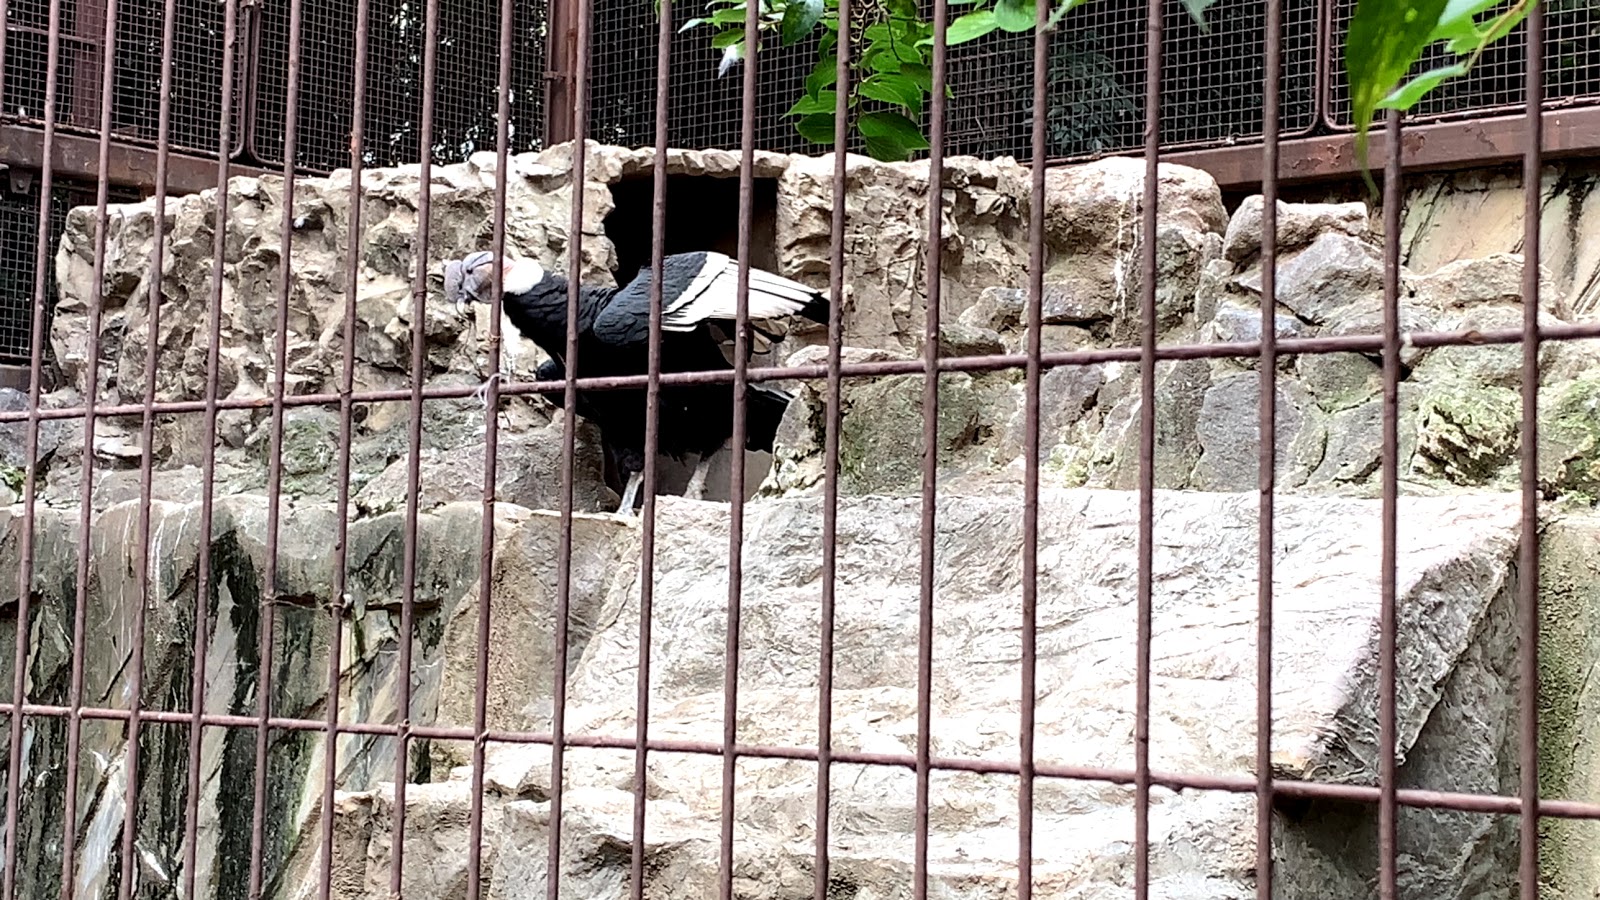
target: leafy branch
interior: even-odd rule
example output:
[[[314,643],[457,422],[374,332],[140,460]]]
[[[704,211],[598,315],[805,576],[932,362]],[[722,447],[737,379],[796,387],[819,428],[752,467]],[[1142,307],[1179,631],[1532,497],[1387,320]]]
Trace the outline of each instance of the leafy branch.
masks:
[[[1488,46],[1506,36],[1529,12],[1536,0],[1359,0],[1346,41],[1345,66],[1355,118],[1357,155],[1368,183],[1367,154],[1370,127],[1378,109],[1409,110],[1443,82],[1466,74]],[[920,121],[932,94],[933,24],[920,13],[917,0],[855,0],[846,27],[852,53],[846,110],[870,156],[885,161],[903,160],[929,146]],[[838,0],[757,0],[759,47],[771,47],[770,34],[785,48],[817,36],[817,59],[803,91],[786,113],[803,139],[822,146],[833,145],[837,102],[837,49],[841,27]],[[946,27],[945,46],[955,47],[1000,32],[1016,34],[1033,32],[1040,2],[1051,4],[1044,28],[1051,31],[1086,0],[947,0],[953,18]],[[747,55],[747,0],[709,0],[704,16],[687,21],[678,32],[705,27],[712,31],[711,46],[723,51],[719,77]],[[1442,42],[1458,60],[1403,81],[1429,48]],[[1206,30],[1205,13],[1217,0],[1182,0],[1185,10]]]
[[[1466,75],[1488,46],[1509,34],[1528,14],[1537,0],[1517,0],[1508,5],[1502,0],[1359,0],[1348,34],[1345,57],[1356,130],[1356,153],[1369,188],[1375,189],[1368,166],[1369,131],[1377,109],[1407,111],[1446,80]],[[1458,61],[1420,73],[1402,84],[1402,80],[1428,49],[1442,42]],[[1507,7],[1480,20],[1495,7]]]

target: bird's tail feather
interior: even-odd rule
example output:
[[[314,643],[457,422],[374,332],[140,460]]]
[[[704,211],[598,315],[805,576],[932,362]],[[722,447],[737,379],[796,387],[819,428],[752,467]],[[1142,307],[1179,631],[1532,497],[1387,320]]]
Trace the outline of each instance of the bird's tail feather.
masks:
[[[752,291],[759,291],[804,305],[796,313],[814,321],[824,324],[828,322],[830,303],[825,294],[794,280],[752,267],[750,271],[750,284]]]

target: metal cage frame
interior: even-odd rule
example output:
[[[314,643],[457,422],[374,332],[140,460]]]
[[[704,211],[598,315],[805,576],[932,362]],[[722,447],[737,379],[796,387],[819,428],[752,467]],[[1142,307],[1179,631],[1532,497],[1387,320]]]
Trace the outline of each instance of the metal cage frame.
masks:
[[[1262,335],[1254,340],[1172,346],[1157,343],[1157,241],[1140,242],[1138,340],[1103,350],[1043,351],[1047,119],[1032,120],[1025,349],[1020,353],[945,356],[940,341],[944,221],[939,203],[927,203],[923,350],[915,360],[845,362],[842,303],[831,304],[825,364],[752,368],[746,361],[760,56],[742,70],[736,349],[732,371],[663,373],[660,349],[667,167],[653,169],[651,353],[643,375],[486,384],[473,724],[458,729],[340,718],[341,627],[329,632],[328,700],[322,718],[275,716],[271,685],[258,685],[254,715],[208,712],[205,690],[192,690],[187,708],[145,708],[143,640],[132,643],[127,704],[84,697],[81,661],[87,603],[74,605],[72,631],[77,661],[64,705],[30,702],[26,665],[14,665],[11,697],[0,709],[10,722],[7,772],[19,772],[28,720],[59,722],[67,730],[60,884],[72,894],[83,723],[112,722],[127,734],[126,808],[138,808],[141,729],[159,724],[186,731],[188,760],[182,896],[194,896],[201,743],[204,728],[227,728],[254,735],[253,817],[248,865],[251,897],[263,890],[270,734],[385,735],[397,741],[391,892],[403,887],[410,741],[433,738],[470,744],[472,762],[466,897],[481,898],[486,747],[493,741],[548,746],[551,766],[546,891],[560,897],[565,753],[597,747],[632,751],[634,808],[629,895],[643,899],[647,765],[651,753],[694,753],[722,760],[718,896],[735,898],[735,783],[742,758],[815,762],[817,775],[813,897],[830,898],[829,779],[836,764],[887,766],[914,772],[912,896],[927,898],[933,772],[966,771],[1016,776],[1018,899],[1034,897],[1033,801],[1039,781],[1063,779],[1133,786],[1133,894],[1150,897],[1150,811],[1153,786],[1249,794],[1255,800],[1257,897],[1272,898],[1275,803],[1286,798],[1338,800],[1376,806],[1379,897],[1398,896],[1397,813],[1404,806],[1519,817],[1521,899],[1537,899],[1541,818],[1600,819],[1600,803],[1539,796],[1539,583],[1531,576],[1516,581],[1520,789],[1513,795],[1400,789],[1397,772],[1397,523],[1401,354],[1405,347],[1518,345],[1521,400],[1519,572],[1539,572],[1539,353],[1543,343],[1600,338],[1600,323],[1541,324],[1538,302],[1524,302],[1521,326],[1485,331],[1401,333],[1400,282],[1403,120],[1390,112],[1372,150],[1383,163],[1384,266],[1381,334],[1280,339],[1273,322],[1277,283],[1283,3],[1269,0],[1259,161],[1262,219]],[[1025,391],[1018,744],[1011,759],[942,758],[932,754],[934,563],[940,474],[937,452],[921,455],[915,742],[907,754],[834,751],[831,720],[843,381],[892,375],[920,377],[923,447],[937,444],[942,373],[1020,370]],[[784,378],[826,384],[817,739],[807,747],[755,745],[740,741],[738,717],[745,491],[730,499],[723,731],[686,740],[651,738],[649,712],[661,391],[670,385],[728,383],[734,386],[733,446],[747,434],[743,387]],[[1272,765],[1276,387],[1281,356],[1353,352],[1382,355],[1382,574],[1376,714],[1380,752],[1375,786],[1280,778]],[[1254,359],[1259,388],[1256,733],[1253,775],[1154,771],[1150,763],[1155,515],[1156,363],[1182,359]],[[1038,758],[1034,745],[1039,584],[1041,382],[1046,370],[1110,361],[1139,366],[1137,579],[1128,591],[1136,611],[1134,766],[1106,768]],[[41,401],[43,322],[33,322],[28,407],[0,413],[0,423],[21,425],[32,453],[22,489],[16,617],[28,623],[36,576],[37,452],[43,422],[69,422],[83,429],[79,545],[89,543],[96,423],[113,416],[137,416],[141,427],[139,512],[132,548],[137,589],[132,630],[142,636],[150,591],[152,432],[157,415],[202,416],[201,534],[212,530],[219,413],[239,408],[271,411],[262,658],[271,659],[280,591],[278,567],[286,410],[315,406],[338,411],[337,509],[329,602],[319,610],[336,623],[345,615],[354,407],[378,401],[408,404],[408,461],[399,634],[400,670],[410,675],[419,576],[418,486],[424,401],[470,396],[471,387],[425,385],[424,318],[430,276],[427,252],[416,253],[411,285],[411,385],[405,390],[355,390],[355,326],[360,240],[347,241],[339,387],[329,392],[289,396],[284,385],[295,211],[287,202],[282,211],[271,396],[223,397],[219,385],[222,278],[211,279],[204,400],[169,401],[156,397],[161,279],[152,279],[142,401],[105,407],[92,390],[79,405],[47,409]],[[642,388],[648,399],[641,541],[637,730],[631,740],[568,734],[565,719],[574,546],[574,463],[579,392]],[[563,413],[551,728],[540,732],[490,730],[487,717],[500,397],[532,394],[559,397]],[[1524,196],[1522,297],[1540,295],[1540,179],[1544,156],[1542,6],[1528,20],[1520,147]],[[1142,234],[1158,234],[1163,2],[1149,0],[1146,12]],[[506,255],[515,0],[500,0],[498,100],[492,254]],[[591,0],[576,0],[572,22],[569,136],[581,146],[590,133]],[[357,30],[353,89],[349,234],[361,235],[368,34]],[[430,184],[439,5],[428,0],[418,158],[422,184]],[[319,893],[331,895],[337,753],[323,754],[317,840]],[[940,184],[946,166],[948,47],[935,40],[929,183]],[[844,297],[847,157],[833,154],[829,289]],[[660,160],[669,149],[671,3],[657,30],[654,150]],[[13,781],[6,789],[0,900],[18,895],[19,809],[26,791]],[[1047,106],[1049,33],[1039,29],[1032,44],[1032,108]],[[503,275],[493,266],[488,369],[499,372]],[[108,134],[100,134],[98,222],[107,222]],[[567,253],[568,310],[577,310],[583,253]],[[118,837],[122,860],[133,860],[139,817],[125,814]],[[194,595],[204,599],[216,585],[209,553],[200,553]],[[226,216],[231,159],[217,159],[218,218]],[[583,235],[585,191],[572,190],[568,234]],[[206,626],[193,628],[194,679],[203,686]],[[78,598],[90,591],[89,553],[79,553],[73,583]],[[44,117],[43,158],[50,161],[58,127],[51,104]],[[419,246],[429,247],[429,190],[418,200]],[[293,136],[301,84],[289,78],[286,131]],[[576,316],[568,316],[567,367],[579,366]],[[53,169],[42,175],[40,222],[48,226]],[[223,271],[226,227],[216,227],[212,272]],[[132,900],[135,865],[121,866],[118,897]],[[582,185],[589,156],[572,153],[567,177]],[[292,141],[282,163],[288,194],[298,171]],[[29,629],[18,628],[13,660],[29,659]],[[235,36],[242,0],[226,0],[226,28]],[[168,185],[155,184],[156,221],[168,210]],[[935,31],[950,21],[948,0],[934,0]],[[744,457],[735,453],[730,481],[744,486]],[[162,271],[164,243],[151,242],[151,270]],[[410,679],[401,678],[399,709],[410,710]],[[97,278],[89,314],[98,318],[103,282]],[[47,265],[48,240],[38,238],[37,266]],[[845,143],[842,93],[835,142]],[[106,263],[103,241],[95,250],[97,277]]]

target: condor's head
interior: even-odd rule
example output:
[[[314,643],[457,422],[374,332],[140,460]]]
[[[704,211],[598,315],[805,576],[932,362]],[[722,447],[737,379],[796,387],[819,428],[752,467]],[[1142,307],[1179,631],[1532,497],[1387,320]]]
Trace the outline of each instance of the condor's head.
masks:
[[[455,305],[458,314],[465,315],[469,302],[491,303],[489,295],[492,285],[493,254],[487,251],[477,251],[461,259],[447,262],[444,267],[444,287],[446,299]],[[545,273],[541,265],[533,259],[501,259],[503,292],[507,295],[526,293],[545,278]]]

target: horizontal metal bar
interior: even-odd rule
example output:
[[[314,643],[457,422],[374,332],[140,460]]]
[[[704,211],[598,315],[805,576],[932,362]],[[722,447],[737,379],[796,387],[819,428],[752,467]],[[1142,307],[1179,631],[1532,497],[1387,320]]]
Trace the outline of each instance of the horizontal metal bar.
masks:
[[[1382,335],[1351,335],[1277,340],[1278,355],[1313,355],[1346,352],[1380,353],[1383,345]],[[1449,346],[1483,346],[1519,343],[1524,336],[1520,328],[1488,331],[1414,332],[1402,336],[1407,345],[1426,348]],[[1155,358],[1163,361],[1258,357],[1261,352],[1260,341],[1158,346]],[[1107,348],[1044,353],[1041,362],[1045,369],[1111,362],[1136,362],[1142,357],[1140,348]],[[938,367],[941,372],[981,372],[1024,368],[1027,358],[1023,353],[940,358]],[[851,378],[869,378],[921,373],[925,363],[919,359],[841,364],[841,375]],[[826,363],[800,366],[750,368],[747,373],[748,381],[821,380],[828,376]],[[1545,326],[1540,332],[1541,341],[1600,339],[1600,322]],[[641,389],[648,385],[647,375],[576,378],[579,390]],[[0,413],[0,423],[24,421],[36,417],[41,420],[82,418],[87,412],[83,406]],[[662,385],[716,384],[732,382],[732,370],[661,374]],[[532,382],[516,382],[500,386],[500,395],[555,394],[565,391],[566,379]],[[352,403],[373,403],[409,400],[413,393],[410,388],[352,392]],[[339,404],[341,394],[323,393],[284,397],[285,407],[297,407]],[[201,400],[156,402],[154,411],[159,414],[204,412],[207,404]],[[470,386],[424,388],[424,399],[462,399],[473,395],[479,388]],[[217,409],[267,409],[273,405],[270,397],[220,399]],[[96,416],[109,417],[142,414],[146,407],[139,403],[96,407]]]
[[[1401,171],[1416,172],[1498,166],[1522,159],[1528,118],[1520,114],[1464,119],[1407,127],[1402,140]],[[1331,135],[1285,140],[1280,143],[1280,184],[1300,184],[1349,178],[1360,173],[1354,150],[1354,134],[1346,132]],[[1259,190],[1261,149],[1257,142],[1226,147],[1164,154],[1163,162],[1199,168],[1211,175],[1224,190]],[[1544,160],[1600,151],[1600,105],[1548,109],[1542,114]],[[1376,169],[1386,155],[1386,137],[1380,128],[1372,130],[1369,158]]]
[[[98,36],[81,35],[62,33],[58,39],[64,44],[70,44],[91,49],[100,49],[103,45]],[[41,38],[48,38],[49,29],[32,26],[11,24],[6,26],[5,31],[9,33],[29,34]]]
[[[54,136],[51,166],[57,177],[98,182],[98,139],[58,132]],[[156,151],[151,148],[113,142],[110,147],[108,182],[153,191],[156,183]],[[43,132],[30,126],[13,123],[0,124],[0,164],[20,169],[40,170],[44,169]],[[190,194],[215,187],[217,162],[214,158],[186,155],[174,152],[169,155],[167,170],[167,190],[169,194]],[[231,175],[252,177],[270,174],[267,170],[235,163],[230,165]]]
[[[1492,794],[1402,789],[1397,792],[1400,805],[1488,814],[1516,814],[1522,809],[1518,797]],[[1273,780],[1273,792],[1281,797],[1377,803],[1378,787],[1295,780]],[[1201,790],[1253,794],[1258,786],[1254,775],[1205,775],[1151,771],[1150,782],[1176,791]],[[371,723],[338,724],[339,734],[397,737],[403,733],[415,739],[472,742],[478,735],[469,727],[386,725]],[[1033,770],[1037,777],[1131,785],[1135,782],[1135,770],[1038,762]],[[932,757],[930,768],[979,774],[1020,775],[1021,767],[1014,761],[957,757]],[[24,716],[66,718],[76,713],[87,720],[124,721],[130,716],[127,710],[85,707],[78,710],[60,706],[22,704]],[[817,751],[812,747],[737,743],[732,749],[735,757],[816,761]],[[909,754],[833,750],[833,763],[914,769],[917,758]],[[1574,819],[1600,819],[1600,804],[1570,800],[1540,799],[1538,808],[1540,816]],[[649,751],[721,757],[725,746],[719,741],[652,739],[645,742]],[[565,746],[598,749],[633,750],[637,746],[635,738],[568,734]],[[553,737],[547,732],[490,731],[484,737],[491,743],[550,745]],[[274,718],[267,720],[267,727],[284,731],[327,732],[330,724],[322,719]],[[143,711],[140,719],[153,724],[193,725],[196,717],[189,711]],[[253,716],[206,714],[200,724],[210,727],[257,727],[261,721]],[[16,705],[0,702],[0,714],[12,714]]]

